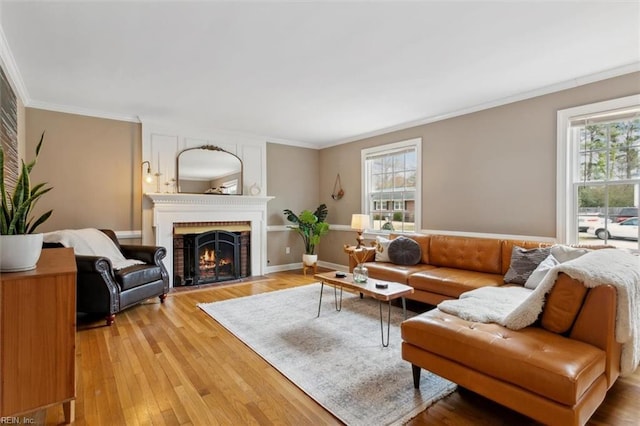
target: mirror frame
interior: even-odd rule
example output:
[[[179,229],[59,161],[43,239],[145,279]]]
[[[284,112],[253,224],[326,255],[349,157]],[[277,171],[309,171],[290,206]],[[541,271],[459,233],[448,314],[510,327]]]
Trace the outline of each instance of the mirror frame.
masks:
[[[195,193],[193,192],[180,191],[180,156],[184,153],[188,151],[196,150],[200,150],[215,151],[223,153],[228,154],[234,157],[239,161],[240,165],[240,175],[238,185],[238,191],[234,194],[222,194],[210,193],[204,192],[204,194],[211,195],[243,195],[243,162],[241,158],[235,154],[215,145],[203,145],[201,146],[193,147],[184,149],[179,152],[176,158],[176,184],[178,193]]]

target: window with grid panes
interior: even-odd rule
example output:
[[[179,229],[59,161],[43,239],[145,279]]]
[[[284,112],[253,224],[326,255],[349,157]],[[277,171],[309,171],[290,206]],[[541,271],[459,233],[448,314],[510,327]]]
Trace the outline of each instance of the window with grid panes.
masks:
[[[567,131],[567,151],[568,157],[566,173],[567,185],[565,210],[568,242],[586,244],[606,244],[633,249],[639,249],[640,231],[635,220],[626,220],[633,211],[637,218],[640,195],[640,105],[636,105],[639,100],[632,97],[617,101],[613,101],[581,107],[572,110],[576,114],[571,116],[572,109],[565,115]]]
[[[363,192],[362,207],[363,213],[370,215],[373,231],[388,232],[419,232],[420,208],[421,203],[419,199],[421,178],[420,163],[421,139],[413,139],[405,141],[362,150],[362,183]]]

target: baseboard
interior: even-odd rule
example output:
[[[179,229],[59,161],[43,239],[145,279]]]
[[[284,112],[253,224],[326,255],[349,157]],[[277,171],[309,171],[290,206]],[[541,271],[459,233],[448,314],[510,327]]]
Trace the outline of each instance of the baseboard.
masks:
[[[269,266],[266,267],[266,274],[273,273],[294,270],[301,270],[303,266],[301,261],[297,263],[285,264],[281,265]],[[329,262],[318,261],[318,266],[322,268],[333,270],[337,270],[341,271],[348,272],[348,266]]]

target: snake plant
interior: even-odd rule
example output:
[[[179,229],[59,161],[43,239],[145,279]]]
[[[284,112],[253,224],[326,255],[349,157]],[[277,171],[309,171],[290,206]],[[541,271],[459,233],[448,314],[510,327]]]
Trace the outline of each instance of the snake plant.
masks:
[[[26,164],[23,159],[21,163],[21,170],[12,195],[9,191],[5,184],[4,167],[4,149],[0,146],[0,184],[1,201],[0,218],[0,235],[12,235],[29,234],[34,233],[35,229],[49,218],[53,212],[51,210],[43,214],[34,221],[32,214],[33,208],[42,195],[50,191],[52,187],[46,187],[47,183],[41,183],[31,187],[30,174],[37,161],[44,139],[44,131],[36,148],[36,154],[34,160]]]

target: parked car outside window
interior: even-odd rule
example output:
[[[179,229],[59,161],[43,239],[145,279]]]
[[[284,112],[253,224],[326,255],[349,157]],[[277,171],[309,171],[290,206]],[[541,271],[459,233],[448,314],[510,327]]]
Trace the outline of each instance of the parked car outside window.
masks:
[[[599,225],[604,224],[604,219],[598,214],[591,215],[582,215],[578,216],[578,232],[587,232],[589,227],[595,227]]]
[[[638,217],[638,208],[636,207],[624,207],[626,208],[622,208],[620,212],[615,217],[615,221],[617,222],[621,222],[626,219],[633,217]]]
[[[625,239],[638,240],[638,217],[633,217],[622,221],[622,222],[609,223],[605,228],[604,223],[594,226],[588,228],[587,232],[596,236],[600,239],[606,239],[621,238]]]

